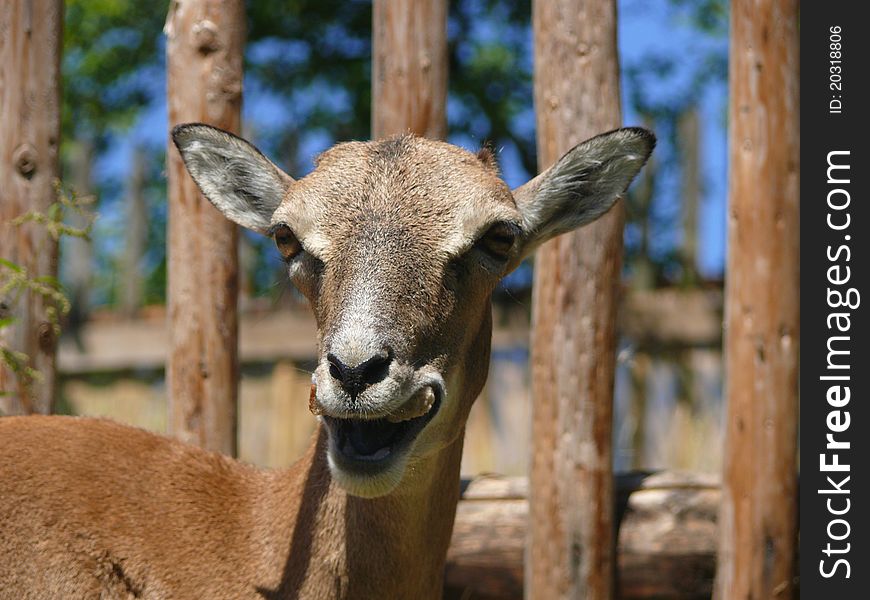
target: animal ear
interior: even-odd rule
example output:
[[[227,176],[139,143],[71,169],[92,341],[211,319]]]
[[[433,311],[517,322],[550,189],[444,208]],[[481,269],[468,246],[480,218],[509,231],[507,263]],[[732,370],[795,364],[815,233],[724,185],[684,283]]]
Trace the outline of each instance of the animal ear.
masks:
[[[522,216],[525,240],[521,255],[526,256],[547,240],[591,222],[607,212],[626,189],[650,156],[655,144],[655,137],[650,131],[639,128],[623,128],[593,137],[570,150],[550,168],[513,192],[517,206]]]
[[[254,231],[265,234],[269,227],[272,215],[280,204],[293,179],[272,163],[250,143],[226,131],[199,123],[177,125],[172,131],[172,138],[180,153],[188,171],[206,198],[231,221]]]

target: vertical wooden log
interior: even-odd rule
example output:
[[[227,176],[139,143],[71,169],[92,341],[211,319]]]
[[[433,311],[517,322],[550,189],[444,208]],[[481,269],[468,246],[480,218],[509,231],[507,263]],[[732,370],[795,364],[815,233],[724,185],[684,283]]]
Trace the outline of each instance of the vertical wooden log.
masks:
[[[237,229],[204,198],[185,170],[180,156],[173,144],[168,143],[169,208],[168,225],[168,313],[170,333],[170,353],[167,369],[170,411],[170,431],[183,440],[231,455],[236,453],[238,374],[237,343],[238,316],[237,311],[238,280]],[[170,126],[191,121],[202,122],[239,133],[242,90],[243,50],[246,24],[243,0],[185,0],[172,2],[165,29],[167,36],[168,102]]]
[[[427,137],[439,139],[446,137],[447,59],[447,0],[423,0],[412,2],[401,0],[374,0],[373,12],[372,138],[377,139],[408,132]]]
[[[253,304],[254,292],[254,280],[252,275],[254,271],[259,251],[246,237],[240,235],[239,242],[239,268],[240,272],[239,289],[239,304],[242,314]]]
[[[75,237],[64,239],[61,260],[61,270],[65,274],[67,294],[71,303],[71,311],[67,319],[67,332],[78,336],[82,325],[87,319],[90,307],[90,293],[93,286],[93,250],[91,240]],[[95,148],[93,140],[87,136],[74,141],[69,168],[71,172],[64,176],[67,181],[72,180],[73,190],[78,198],[87,198],[94,194],[92,175]],[[81,229],[88,225],[88,217],[72,213],[69,220],[74,227]]]
[[[125,316],[134,317],[142,305],[144,289],[144,279],[140,270],[142,258],[146,248],[148,228],[148,216],[144,193],[146,165],[146,157],[144,147],[134,146],[131,158],[131,170],[127,183],[127,202],[126,213],[127,217],[125,243],[121,274],[120,309]]]
[[[640,240],[638,254],[634,262],[631,266],[632,270],[630,284],[633,289],[638,290],[652,289],[655,285],[657,274],[656,269],[650,257],[651,217],[651,211],[654,192],[655,175],[657,169],[655,156],[651,156],[641,173],[637,184],[633,189],[630,202],[633,202],[640,230]],[[645,115],[642,119],[644,128],[655,131],[654,122],[650,115]]]
[[[623,243],[624,208],[620,201],[606,216],[579,231],[560,237],[543,246],[537,253],[533,294],[532,373],[533,412],[529,543],[527,551],[527,593],[533,599],[585,598],[603,599],[612,597],[614,565],[612,443],[612,396],[615,366],[615,322]],[[539,0],[532,5],[535,52],[535,95],[540,169],[549,166],[574,145],[596,134],[621,125],[616,36],[616,8],[614,0]]]
[[[786,599],[794,597],[794,562],[797,524],[796,435],[798,404],[799,288],[799,66],[798,1],[778,0],[761,3],[745,0],[736,0],[731,4],[730,95],[730,160],[728,246],[725,326],[727,420],[720,549],[716,591],[718,599]]]
[[[284,360],[277,362],[271,376],[270,386],[271,430],[269,436],[268,465],[272,467],[283,468],[293,463],[304,453],[310,442],[316,423],[310,416],[307,403],[298,401],[310,393],[311,381],[310,374],[299,368],[291,361]]]
[[[650,356],[644,352],[638,352],[634,357],[630,369],[631,398],[630,413],[634,422],[634,429],[631,442],[632,452],[632,469],[641,470],[646,466],[647,424],[646,420],[647,406],[647,397],[650,391],[649,376],[652,369],[652,361]]]
[[[697,281],[697,243],[698,215],[701,193],[700,168],[700,121],[698,108],[693,106],[686,111],[680,118],[678,124],[679,142],[682,150],[681,165],[683,238],[681,252],[684,271],[683,282],[690,283]]]
[[[43,225],[28,223],[16,227],[10,221],[29,211],[45,212],[56,200],[55,183],[59,173],[60,114],[60,59],[62,38],[63,0],[4,0],[0,5],[0,257],[26,269],[30,277],[57,276],[57,243]],[[46,314],[47,305],[39,295],[27,293],[16,300],[10,297],[0,298],[0,319],[15,318],[15,323],[0,329],[0,345],[11,350],[25,353],[30,359],[29,365],[42,375],[37,381],[18,375],[0,363],[0,414],[50,413],[53,407],[56,383],[55,360],[57,342],[55,331]]]

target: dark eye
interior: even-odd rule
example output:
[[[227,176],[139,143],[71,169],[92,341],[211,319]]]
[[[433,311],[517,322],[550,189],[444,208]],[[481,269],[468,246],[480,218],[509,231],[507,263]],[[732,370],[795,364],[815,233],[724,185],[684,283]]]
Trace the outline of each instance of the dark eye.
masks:
[[[278,224],[273,230],[273,237],[277,247],[285,261],[289,261],[296,256],[302,251],[302,247],[299,241],[288,226],[284,224]]]
[[[497,223],[488,230],[477,242],[475,246],[493,258],[499,261],[506,261],[509,257],[517,237],[517,226],[510,223]]]

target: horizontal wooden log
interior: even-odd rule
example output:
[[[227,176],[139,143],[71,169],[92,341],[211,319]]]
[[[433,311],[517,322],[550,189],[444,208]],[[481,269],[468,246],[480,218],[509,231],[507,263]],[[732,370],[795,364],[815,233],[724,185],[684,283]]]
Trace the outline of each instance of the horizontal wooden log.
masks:
[[[616,477],[616,520],[618,531],[616,597],[626,599],[698,599],[710,597],[715,573],[717,536],[717,515],[720,496],[719,482],[716,477],[693,474],[663,472],[621,474]],[[526,479],[483,476],[463,484],[462,499],[459,504],[446,568],[445,599],[471,598],[483,600],[523,598],[524,550],[528,509]]]
[[[720,347],[722,342],[723,294],[720,288],[683,290],[676,288],[662,288],[653,290],[634,290],[624,295],[620,306],[619,323],[620,332],[627,337],[640,349],[648,351],[671,348],[698,347]]]
[[[71,337],[61,339],[59,355],[59,371],[64,375],[131,370],[163,370],[169,342],[165,309],[161,305],[145,309],[134,319],[126,319],[111,313],[98,314],[81,329],[77,340]],[[242,363],[263,363],[287,360],[302,362],[312,359],[315,354],[316,329],[309,310],[280,308],[273,310],[252,310],[241,315],[239,327],[239,356]]]
[[[156,306],[142,310],[136,319],[125,319],[111,313],[96,314],[78,333],[77,337],[68,336],[61,340],[58,359],[60,373],[70,375],[92,372],[163,368],[168,346],[168,337],[164,307]],[[722,292],[717,290],[685,291],[663,289],[628,293],[623,300],[620,316],[621,332],[633,340],[639,350],[653,350],[664,347],[718,347],[721,343]],[[282,360],[303,361],[312,359],[315,353],[316,332],[310,311],[303,307],[262,307],[263,302],[253,301],[250,310],[241,315],[239,330],[239,350],[241,363],[270,362]],[[528,317],[523,306],[518,310],[505,310],[497,305],[494,309],[493,347],[497,349],[526,346],[529,339]]]

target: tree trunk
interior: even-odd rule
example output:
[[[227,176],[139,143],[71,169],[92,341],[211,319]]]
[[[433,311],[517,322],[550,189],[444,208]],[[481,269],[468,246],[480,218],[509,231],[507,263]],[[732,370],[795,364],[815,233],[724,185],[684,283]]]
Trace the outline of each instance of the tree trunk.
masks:
[[[236,455],[238,375],[237,344],[238,317],[237,310],[238,281],[237,228],[223,217],[202,195],[186,171],[177,149],[169,142],[168,157],[169,201],[168,232],[168,304],[171,348],[167,368],[167,379],[170,402],[170,431],[183,440],[231,455]],[[165,30],[167,37],[168,103],[170,125],[194,121],[202,122],[239,133],[242,89],[242,70],[246,20],[243,0],[185,0],[171,4]]]
[[[80,337],[81,330],[88,318],[91,298],[90,293],[93,286],[93,250],[91,240],[77,237],[71,237],[64,240],[61,255],[61,270],[65,275],[67,294],[71,303],[71,311],[67,318],[66,335],[72,335],[80,349],[85,350]],[[74,192],[79,199],[93,197],[94,192],[92,180],[94,153],[94,143],[90,137],[85,136],[74,142],[69,168],[72,173],[64,174],[65,179],[72,182]],[[86,228],[89,223],[87,215],[71,214],[69,220],[76,229]]]
[[[682,276],[685,284],[696,284],[698,280],[697,257],[697,244],[698,214],[701,192],[700,169],[700,133],[699,112],[697,107],[693,106],[681,115],[678,124],[679,143],[681,147],[682,203],[683,236],[681,253],[684,272]]]
[[[631,272],[630,284],[633,290],[648,290],[653,288],[657,285],[658,271],[650,256],[650,248],[652,203],[655,189],[655,174],[658,167],[654,155],[648,161],[640,174],[638,182],[632,191],[630,202],[635,212],[633,218],[640,230],[640,239],[638,251],[634,263],[629,265]],[[643,126],[654,131],[654,120],[646,114],[643,118]]]
[[[614,560],[612,445],[612,397],[615,362],[615,325],[622,253],[624,207],[621,202],[597,222],[545,244],[537,253],[533,293],[532,373],[533,415],[529,543],[527,558],[527,593],[534,600],[569,598],[607,599],[613,596]],[[575,144],[621,124],[616,37],[616,6],[613,0],[539,0],[532,5],[535,46],[535,95],[540,169],[550,165]]]
[[[631,388],[629,413],[634,427],[631,440],[632,456],[632,468],[639,469],[646,467],[647,426],[647,398],[650,392],[649,378],[654,364],[650,355],[641,351],[636,351],[629,369],[629,376]]]
[[[31,278],[57,275],[58,244],[43,225],[27,223],[16,226],[11,223],[17,217],[30,211],[45,212],[56,200],[55,183],[59,174],[60,119],[60,63],[63,15],[63,0],[6,0],[0,4],[0,164],[0,257],[25,269]],[[0,414],[50,413],[53,408],[56,384],[56,331],[46,311],[53,305],[39,295],[27,292],[17,299],[10,295],[0,298],[0,320],[12,318],[14,322],[0,329],[0,347],[28,355],[29,365],[41,375],[35,379],[7,368],[5,361],[0,362]]]
[[[146,170],[146,157],[144,147],[135,146],[131,158],[131,170],[128,181],[127,192],[127,217],[124,255],[122,264],[120,297],[121,301],[121,312],[129,318],[134,317],[142,305],[144,288],[141,270],[141,263],[146,248],[148,228],[148,216],[144,193]]]
[[[798,2],[791,0],[778,0],[762,3],[739,0],[732,3],[731,48],[729,223],[725,330],[727,416],[720,555],[716,592],[718,599],[785,599],[794,597],[794,555],[797,521],[796,431],[798,408],[799,302],[799,79]]]
[[[408,2],[401,0],[375,0],[373,10],[372,138],[377,139],[408,132],[440,140],[446,137],[447,59],[447,2],[443,0],[421,0],[417,2]]]

